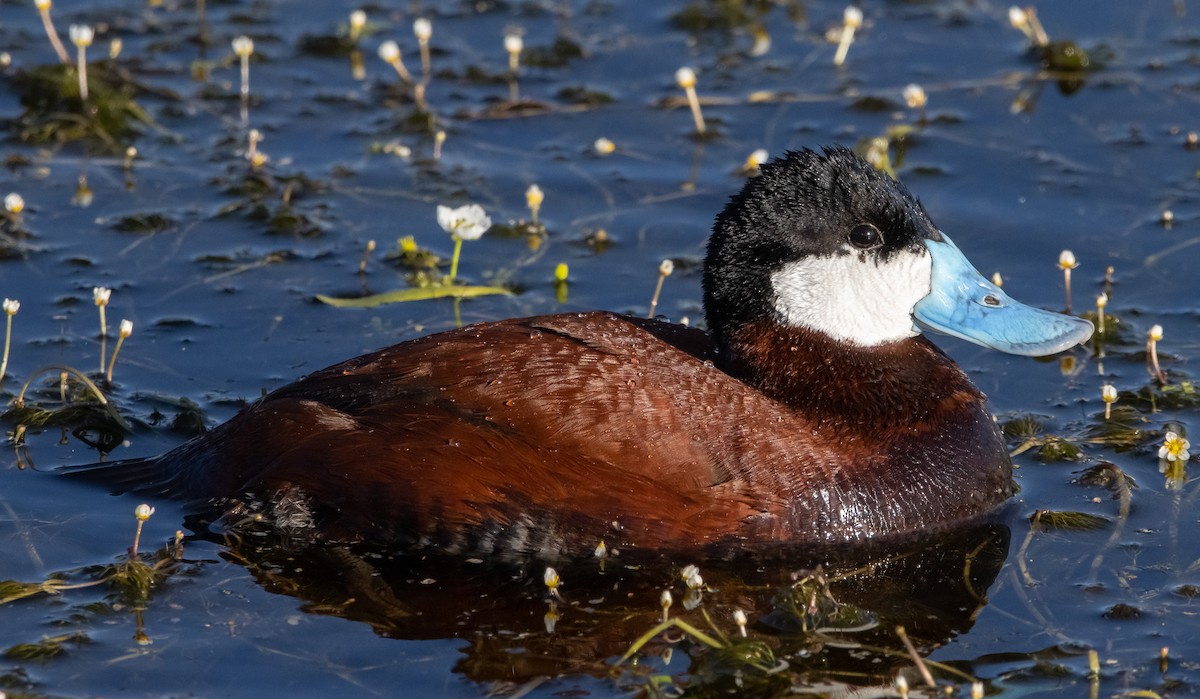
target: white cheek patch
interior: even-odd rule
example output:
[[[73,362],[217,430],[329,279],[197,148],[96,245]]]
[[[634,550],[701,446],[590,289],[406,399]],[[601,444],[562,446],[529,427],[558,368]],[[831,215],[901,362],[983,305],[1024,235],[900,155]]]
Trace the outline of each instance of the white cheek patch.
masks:
[[[871,346],[900,340],[920,334],[913,327],[912,310],[915,304],[930,293],[932,259],[923,248],[918,254],[902,250],[885,263],[879,263],[871,257],[852,250],[850,254],[825,257],[809,257],[787,264],[771,277],[775,298],[775,307],[786,323],[820,332],[832,338],[864,346]]]

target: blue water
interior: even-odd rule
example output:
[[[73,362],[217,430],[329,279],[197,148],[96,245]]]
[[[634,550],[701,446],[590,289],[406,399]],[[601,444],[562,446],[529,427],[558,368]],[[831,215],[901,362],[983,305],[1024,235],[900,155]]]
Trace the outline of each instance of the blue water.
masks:
[[[839,70],[824,31],[841,22],[841,3],[767,4],[760,19],[772,45],[757,57],[750,25],[690,34],[669,19],[690,4],[712,10],[718,3],[380,3],[368,8],[371,33],[361,41],[367,78],[355,80],[347,57],[304,54],[302,37],[335,34],[350,7],[310,1],[227,3],[207,7],[208,47],[201,46],[192,5],[58,1],[52,9],[61,34],[70,23],[105,24],[89,54],[100,61],[114,36],[124,40],[119,62],[148,89],[137,100],[156,122],[131,141],[139,153],[127,176],[121,155],[76,142],[38,146],[21,143],[9,124],[3,153],[29,163],[0,170],[0,193],[22,193],[31,248],[0,262],[0,295],[21,300],[5,391],[9,398],[39,366],[66,363],[94,373],[101,359],[93,286],[113,287],[109,327],[127,317],[136,328],[117,360],[111,398],[138,426],[114,457],[158,454],[188,437],[151,422],[156,407],[170,420],[181,397],[198,403],[210,428],[262,393],[339,359],[455,325],[453,306],[443,300],[347,311],[313,303],[314,294],[347,295],[404,287],[403,274],[383,259],[404,234],[445,257],[452,245],[435,223],[435,205],[479,202],[498,222],[525,218],[524,190],[535,182],[547,193],[541,214],[550,234],[535,250],[523,239],[488,237],[465,246],[460,274],[475,282],[507,277],[525,292],[463,303],[462,321],[598,308],[645,314],[661,258],[678,261],[657,311],[675,320],[701,320],[698,270],[712,218],[741,182],[738,168],[757,147],[769,152],[881,136],[890,125],[918,125],[905,143],[892,146],[900,176],[983,273],[999,272],[1010,295],[1041,307],[1062,308],[1059,250],[1075,251],[1075,310],[1090,308],[1109,265],[1115,268],[1110,312],[1123,320],[1130,341],[1111,347],[1103,364],[1080,349],[1075,368],[999,354],[942,337],[939,341],[989,396],[998,416],[1038,414],[1052,433],[1078,438],[1096,421],[1101,383],[1129,392],[1149,385],[1141,345],[1150,324],[1164,325],[1163,362],[1176,385],[1200,354],[1200,150],[1185,147],[1186,133],[1200,130],[1200,21],[1189,3],[1045,3],[1038,14],[1053,39],[1073,39],[1103,62],[1085,77],[1046,74],[1007,20],[1007,8],[950,2],[864,4],[866,23]],[[424,696],[635,692],[647,680],[635,670],[613,679],[606,669],[658,617],[657,590],[675,580],[676,560],[642,573],[627,596],[571,597],[556,635],[546,634],[539,567],[432,596],[419,581],[389,580],[403,610],[354,612],[364,589],[311,580],[270,554],[252,565],[223,542],[188,540],[185,566],[142,603],[147,646],[136,643],[132,605],[103,586],[0,605],[0,647],[81,631],[90,639],[47,661],[0,658],[0,691],[66,695],[405,694]],[[1133,452],[1084,443],[1085,462],[1042,463],[1028,452],[1016,458],[1019,485],[1004,566],[970,621],[921,648],[1010,695],[1088,691],[1086,647],[1100,651],[1104,695],[1130,690],[1195,692],[1196,627],[1188,585],[1196,585],[1197,483],[1167,489],[1155,455],[1166,422],[1194,423],[1195,408],[1143,414],[1147,434]],[[118,562],[131,542],[137,498],[64,481],[47,471],[96,459],[94,449],[51,429],[29,434],[25,470],[11,444],[0,472],[0,579],[38,581],[59,570],[86,581],[85,567]],[[430,102],[447,134],[441,163],[431,164],[432,137],[396,127],[407,112],[394,72],[374,54],[386,37],[401,42],[409,69],[421,70],[410,20],[419,13],[434,20]],[[21,114],[13,73],[56,61],[31,5],[0,5],[0,42],[13,58],[0,100],[0,118]],[[523,29],[526,48],[545,47],[563,32],[584,50],[562,67],[523,67],[519,94],[546,107],[530,115],[497,117],[491,110],[509,96],[502,36],[510,26]],[[235,190],[250,173],[243,156],[247,128],[263,131],[269,210],[280,209],[289,178],[308,178],[291,189],[291,210],[309,219],[304,232],[272,232]],[[706,602],[729,633],[728,609],[740,603],[765,616],[782,581],[748,565],[728,572]],[[1072,483],[1081,469],[1111,460],[1137,482],[1127,523],[1106,489]],[[672,75],[682,64],[696,67],[713,138],[697,140]],[[1084,511],[1110,518],[1101,531],[1037,529],[1019,561],[1034,510]],[[248,123],[238,113],[238,69],[228,41],[243,32],[255,38]],[[781,648],[796,669],[810,662],[861,669],[827,648],[807,662],[786,633],[760,623],[751,631]],[[180,506],[161,501],[143,536],[143,551],[160,547],[184,524]],[[121,218],[150,213],[166,216],[171,226],[152,234],[119,231]],[[928,123],[904,105],[900,90],[917,81],[929,92]],[[578,86],[613,98],[605,107],[577,108],[559,95]],[[681,645],[664,671],[686,685],[691,657]],[[557,301],[552,270],[563,261],[571,267],[567,299]],[[409,602],[456,625],[409,622]],[[1104,616],[1116,603],[1138,607],[1136,620]],[[616,142],[617,153],[600,158],[591,147],[599,136]],[[600,228],[613,242],[600,253],[584,242]],[[355,273],[369,239],[379,242],[362,278]],[[93,193],[89,207],[74,205],[81,176]],[[413,149],[408,159],[377,151],[391,142]],[[902,653],[880,676],[912,667]],[[1166,645],[1172,662],[1161,674],[1157,655]]]

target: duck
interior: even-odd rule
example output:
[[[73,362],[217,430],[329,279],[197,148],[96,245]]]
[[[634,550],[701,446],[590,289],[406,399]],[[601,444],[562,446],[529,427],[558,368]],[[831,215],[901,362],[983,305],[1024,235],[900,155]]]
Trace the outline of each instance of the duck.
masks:
[[[1090,321],[1017,303],[979,274],[908,189],[843,146],[789,151],[761,168],[717,215],[706,251],[702,285],[707,330],[600,310],[483,322],[414,339],[327,367],[267,394],[225,423],[160,456],[103,463],[85,471],[114,489],[183,500],[225,524],[250,515],[284,532],[317,540],[437,551],[562,556],[590,554],[598,544],[651,551],[771,545],[844,546],[942,530],[988,515],[1013,495],[1010,455],[982,392],[923,332],[934,331],[1008,353],[1038,357],[1063,351],[1090,338]]]

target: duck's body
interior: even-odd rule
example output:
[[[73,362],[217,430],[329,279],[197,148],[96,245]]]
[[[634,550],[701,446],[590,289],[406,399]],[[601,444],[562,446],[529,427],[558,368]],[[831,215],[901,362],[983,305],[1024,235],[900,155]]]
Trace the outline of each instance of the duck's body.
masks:
[[[837,543],[926,530],[984,513],[1009,497],[1012,473],[1005,447],[981,394],[953,362],[904,322],[931,292],[929,259],[941,237],[906,189],[875,173],[845,150],[805,152],[772,165],[721,214],[710,246],[705,288],[711,334],[671,324],[604,313],[566,314],[480,324],[411,341],[322,370],[270,394],[224,425],[160,458],[103,467],[140,490],[263,511],[279,525],[334,539],[405,545],[437,544],[457,550],[582,554],[603,540],[620,545],[677,549],[736,542]],[[807,288],[807,301],[794,291],[812,281],[813,259],[885,269],[892,299],[883,299],[885,310],[847,324],[871,341],[859,343],[826,326],[855,295],[871,291],[873,282],[845,294]],[[879,202],[846,210],[854,255],[838,218],[827,216],[811,231],[801,204],[781,220],[760,207],[782,188],[792,197],[827,190],[842,198],[864,188],[884,194]]]

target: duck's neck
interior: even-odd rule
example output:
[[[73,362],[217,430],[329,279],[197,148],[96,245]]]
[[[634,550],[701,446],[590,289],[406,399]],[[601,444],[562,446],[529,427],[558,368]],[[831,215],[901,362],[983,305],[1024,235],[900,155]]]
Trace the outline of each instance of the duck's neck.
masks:
[[[764,320],[746,324],[730,335],[726,353],[726,370],[779,402],[811,412],[828,420],[879,427],[919,422],[974,402],[982,408],[984,398],[958,367],[935,346],[921,336],[870,347],[857,346],[835,340],[813,331]]]

